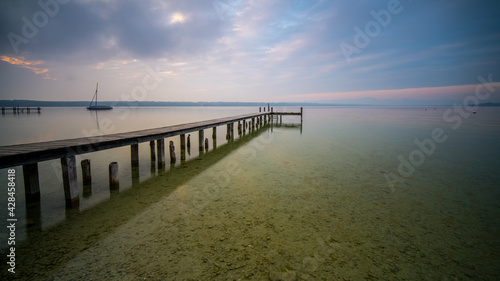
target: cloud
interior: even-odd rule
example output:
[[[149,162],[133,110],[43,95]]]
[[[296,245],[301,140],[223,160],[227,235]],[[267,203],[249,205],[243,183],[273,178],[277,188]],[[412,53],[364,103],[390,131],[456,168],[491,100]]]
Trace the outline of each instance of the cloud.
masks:
[[[55,80],[54,78],[50,77],[48,68],[42,68],[37,66],[44,64],[44,62],[39,60],[37,61],[29,61],[22,57],[18,57],[0,56],[0,60],[1,60],[10,64],[13,65],[33,71],[34,73],[38,75],[43,74],[45,80],[46,79],[50,79]]]
[[[13,33],[26,39],[27,43],[20,43],[18,47],[21,56],[32,59],[53,60],[68,60],[84,63],[109,59],[170,57],[199,55],[203,53],[215,43],[222,33],[224,26],[219,19],[210,1],[181,0],[165,2],[155,0],[135,1],[130,0],[118,1],[92,1],[74,0],[65,5],[60,5],[58,13],[48,19],[47,24],[38,28],[34,38],[26,38],[23,33],[24,22],[21,18],[26,18],[33,25],[33,16],[36,12],[41,10],[36,1],[17,3],[13,1],[3,1],[0,5],[0,32],[4,34]],[[0,53],[6,55],[12,55],[14,51],[12,45],[4,36],[0,42]]]

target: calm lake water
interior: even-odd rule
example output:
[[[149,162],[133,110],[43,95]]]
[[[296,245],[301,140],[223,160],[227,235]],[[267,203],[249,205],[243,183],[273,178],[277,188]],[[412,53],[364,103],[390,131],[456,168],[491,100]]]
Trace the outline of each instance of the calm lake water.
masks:
[[[479,108],[476,114],[462,116],[448,108],[402,107],[306,107],[302,125],[298,116],[284,116],[283,120],[239,136],[235,128],[235,140],[225,141],[225,127],[218,127],[215,147],[209,130],[204,131],[210,142],[210,151],[198,153],[197,133],[191,133],[192,148],[181,162],[179,137],[166,139],[168,164],[168,141],[174,141],[178,161],[159,170],[150,164],[148,143],[139,144],[140,165],[138,170],[131,170],[130,147],[125,147],[77,156],[77,163],[84,159],[91,159],[93,185],[83,187],[79,170],[80,206],[77,210],[65,210],[60,165],[58,160],[39,162],[41,203],[27,206],[24,201],[22,167],[16,167],[16,274],[7,273],[7,191],[0,193],[1,248],[2,258],[0,280],[119,280],[447,280],[500,280],[500,108]],[[1,145],[15,144],[123,132],[257,112],[256,107],[164,107],[160,108],[116,108],[112,111],[97,113],[75,108],[43,108],[41,113],[0,115]],[[108,187],[108,163],[118,161],[120,172],[120,189],[111,193]],[[0,171],[1,186],[7,186],[7,169]],[[274,111],[299,111],[289,107]]]

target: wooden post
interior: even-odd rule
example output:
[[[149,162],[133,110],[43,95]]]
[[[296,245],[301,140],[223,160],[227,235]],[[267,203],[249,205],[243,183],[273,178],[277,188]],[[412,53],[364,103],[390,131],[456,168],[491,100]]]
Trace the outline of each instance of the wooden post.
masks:
[[[158,168],[160,168],[164,167],[165,161],[164,141],[164,139],[163,138],[156,140],[157,144],[157,162]]]
[[[154,140],[152,141],[150,141],[150,150],[151,162],[155,162],[156,158],[155,148],[155,144]]]
[[[119,188],[119,182],[118,163],[116,162],[111,162],[109,165],[109,186],[111,190],[118,190]]]
[[[139,145],[137,144],[133,144],[130,146],[131,150],[131,166],[134,167],[138,167],[139,165]]]
[[[242,122],[238,121],[238,135],[241,135],[242,132],[241,123]]]
[[[180,148],[181,150],[185,150],[186,146],[186,141],[185,134],[181,134],[180,137]]]
[[[209,143],[208,138],[205,138],[205,151],[208,152],[209,147]]]
[[[190,148],[191,147],[190,136],[188,133],[187,142],[187,147]]]
[[[171,164],[175,164],[176,160],[175,150],[174,143],[175,142],[171,141],[169,143],[170,158],[170,162]]]
[[[25,194],[26,202],[38,202],[40,199],[39,177],[38,172],[38,167],[36,162],[32,164],[27,164],[23,165],[23,173],[25,190]]]
[[[259,107],[259,112],[261,112],[261,107]]]
[[[280,115],[280,125],[282,122],[282,116],[284,115]]]
[[[213,127],[212,138],[215,139],[217,138],[217,127],[215,126]]]
[[[76,161],[75,156],[68,156],[70,157],[61,158],[61,162],[63,178],[63,184],[66,204],[66,208],[75,208],[79,206],[79,190],[77,184],[77,180]]]
[[[91,170],[90,161],[89,159],[85,159],[81,161],[81,162],[82,175],[83,185],[90,185],[91,183]]]
[[[270,106],[268,102],[268,113],[270,110]]]
[[[203,147],[204,135],[204,130],[199,130],[199,151],[203,151]]]
[[[303,107],[301,107],[301,123],[303,120]]]
[[[229,140],[231,135],[230,133],[230,129],[231,125],[229,124],[227,124],[227,127],[226,140]]]

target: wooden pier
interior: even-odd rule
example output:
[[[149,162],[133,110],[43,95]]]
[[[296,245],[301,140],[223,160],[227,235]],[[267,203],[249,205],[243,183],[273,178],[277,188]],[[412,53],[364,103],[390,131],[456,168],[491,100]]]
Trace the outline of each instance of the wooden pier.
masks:
[[[216,138],[216,127],[226,125],[227,130],[226,139],[234,138],[234,123],[243,123],[245,129],[254,129],[270,123],[273,118],[284,115],[300,115],[302,120],[302,107],[300,112],[274,112],[268,108],[268,112],[263,112],[196,122],[151,129],[97,136],[16,145],[0,146],[0,169],[18,166],[22,165],[24,179],[26,202],[40,201],[40,193],[38,173],[38,162],[56,159],[60,159],[62,168],[64,189],[67,209],[79,206],[79,189],[77,185],[77,167],[75,155],[83,154],[125,146],[131,146],[131,166],[138,165],[138,143],[150,142],[151,160],[156,162],[159,167],[163,167],[165,163],[165,146],[164,139],[168,137],[180,136],[181,152],[186,146],[186,133],[199,131],[199,151],[206,149],[208,140],[204,138],[204,130],[212,128],[212,137]],[[110,185],[117,168],[110,166]],[[170,152],[175,154],[173,145],[171,142]],[[188,148],[190,145],[189,134],[187,140]],[[175,159],[175,155],[171,159],[171,164]],[[116,185],[115,178],[112,183]]]
[[[23,112],[30,113],[33,109],[33,111],[37,111],[39,114],[41,111],[41,107],[1,107],[1,111],[3,115],[7,111],[11,111],[14,113],[25,113]]]

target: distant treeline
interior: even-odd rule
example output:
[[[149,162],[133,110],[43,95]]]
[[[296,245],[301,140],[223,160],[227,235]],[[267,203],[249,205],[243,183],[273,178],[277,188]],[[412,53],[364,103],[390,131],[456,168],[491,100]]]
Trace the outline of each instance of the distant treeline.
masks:
[[[123,101],[114,102],[108,101],[99,101],[99,105],[104,105],[116,107],[151,107],[174,106],[258,106],[267,106],[267,103],[251,102],[166,102],[144,101],[131,101],[127,102]],[[47,101],[25,100],[0,100],[0,107],[84,107],[89,106],[89,101]],[[324,106],[329,104],[311,103],[271,103],[270,106]]]
[[[109,101],[103,101],[98,104],[116,107],[151,107],[174,106],[254,106],[258,107],[267,106],[267,103],[261,102],[170,102],[148,101],[119,101],[115,102]],[[25,100],[0,100],[0,107],[85,107],[89,106],[89,101],[47,101]],[[270,103],[270,106],[289,106],[293,107],[306,106],[369,106],[371,105],[348,104],[316,103]],[[489,107],[490,106],[500,106],[500,103],[494,103],[490,102],[480,104],[479,106]],[[397,106],[411,106],[409,105],[394,105]],[[415,105],[419,107],[424,105]],[[377,106],[384,106],[382,105],[374,105]]]

